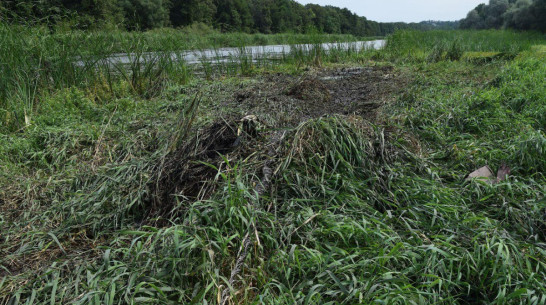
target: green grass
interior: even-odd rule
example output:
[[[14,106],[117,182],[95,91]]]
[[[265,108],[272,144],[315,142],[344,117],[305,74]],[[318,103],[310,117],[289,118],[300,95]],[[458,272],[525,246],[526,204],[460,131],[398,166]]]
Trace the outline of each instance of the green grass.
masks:
[[[92,32],[76,31],[65,32],[59,31],[51,33],[47,27],[25,27],[0,23],[0,129],[10,131],[20,130],[31,124],[36,113],[41,108],[40,101],[51,93],[64,88],[77,87],[89,91],[100,99],[126,95],[128,90],[133,95],[148,97],[156,96],[169,84],[187,82],[192,75],[191,69],[182,62],[174,59],[173,55],[189,50],[218,49],[224,47],[237,47],[244,50],[245,46],[278,44],[293,45],[304,43],[318,44],[326,42],[343,42],[360,40],[350,35],[323,35],[281,34],[269,35],[236,33],[224,34],[205,28],[189,28],[180,30],[166,29],[143,32],[103,31]],[[257,63],[253,63],[250,55],[243,51],[230,62],[218,64],[207,60],[203,65],[207,76],[222,74],[233,75],[243,74],[247,75],[262,67],[269,67],[273,64],[266,58],[260,59]],[[130,54],[131,63],[127,65],[120,64],[110,65],[106,63],[111,55],[120,54]],[[297,54],[287,54],[281,61],[304,61],[313,50],[303,50]],[[81,67],[74,65],[78,58],[81,62]],[[149,56],[148,52],[156,52]]]
[[[24,61],[37,53],[35,64],[57,52],[62,60],[62,49],[43,50],[43,45],[21,40],[5,31],[1,39],[30,51],[23,56],[12,54],[14,60],[2,70],[9,103],[22,103],[23,111],[13,104],[5,117],[18,123],[2,130],[0,142],[0,304],[216,304],[226,286],[232,291],[231,302],[240,304],[546,304],[546,83],[546,63],[539,35],[531,33],[493,32],[405,32],[394,34],[385,53],[334,51],[328,54],[299,52],[278,66],[249,62],[217,67],[237,70],[226,77],[193,78],[182,68],[160,60],[140,68],[137,63],[113,80],[102,70],[68,80],[57,79],[71,75],[60,59],[52,84],[44,85],[19,81],[36,66]],[[394,73],[404,73],[412,81],[393,102],[384,106],[374,121],[353,115],[335,115],[308,119],[296,126],[283,126],[267,113],[244,113],[244,108],[228,109],[220,102],[252,84],[261,73],[293,73],[304,76],[310,67],[338,65],[351,66],[395,65]],[[190,168],[196,173],[207,172],[214,189],[202,200],[180,192],[175,196],[160,197],[158,183],[164,179],[183,182]],[[240,113],[256,115],[270,126],[261,127],[257,136],[220,156],[207,154],[206,148],[221,143],[216,141],[236,135]],[[498,184],[464,180],[471,171],[488,164],[493,170],[505,163],[512,169],[508,179]],[[477,61],[447,56],[450,49],[440,46],[456,36],[460,42],[456,54],[488,56],[509,50],[514,56]],[[270,187],[263,193],[258,188],[268,166],[273,173]],[[232,270],[241,256],[245,264],[229,288]],[[242,257],[243,239],[250,236],[250,250]],[[32,109],[29,126],[17,117]],[[235,130],[211,128],[226,123]],[[281,133],[281,142],[271,141]],[[163,70],[145,68],[163,66]],[[508,44],[498,42],[507,37]]]
[[[458,30],[454,31],[430,31],[426,32],[412,31],[399,31],[389,37],[389,42],[386,49],[388,51],[380,56],[387,57],[393,60],[402,61],[406,60],[419,61],[426,61],[457,60],[461,58],[464,52],[500,52],[508,54],[516,54],[525,50],[529,50],[532,46],[543,43],[544,39],[543,35],[537,32],[524,32],[522,33],[510,31],[489,30],[483,31]]]

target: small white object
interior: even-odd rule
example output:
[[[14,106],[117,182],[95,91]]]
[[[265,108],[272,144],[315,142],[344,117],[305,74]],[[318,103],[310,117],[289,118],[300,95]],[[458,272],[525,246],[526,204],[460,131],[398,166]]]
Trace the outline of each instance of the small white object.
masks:
[[[475,178],[484,180],[488,182],[493,183],[493,182],[496,178],[492,170],[487,166],[485,166],[471,173],[466,179],[467,181]]]

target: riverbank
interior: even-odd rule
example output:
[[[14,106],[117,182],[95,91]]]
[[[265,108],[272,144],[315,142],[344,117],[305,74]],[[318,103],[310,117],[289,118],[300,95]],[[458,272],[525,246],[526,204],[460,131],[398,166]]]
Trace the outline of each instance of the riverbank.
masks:
[[[389,38],[386,49],[361,52],[311,53],[266,66],[242,62],[235,71],[214,70],[202,77],[179,73],[133,72],[125,78],[107,79],[108,74],[97,75],[96,81],[49,88],[38,95],[28,91],[34,112],[10,129],[5,128],[0,139],[0,303],[118,304],[143,302],[153,304],[218,303],[226,287],[230,301],[239,304],[409,303],[462,304],[474,303],[523,304],[540,303],[546,296],[545,212],[546,132],[546,63],[545,42],[535,33],[459,32],[400,32]],[[469,174],[486,165],[493,171],[509,167],[509,175],[494,179],[466,181]],[[13,125],[17,115],[6,114]]]
[[[112,93],[117,83],[129,82],[132,93],[153,95],[147,87],[157,88],[157,80],[172,80],[176,83],[184,82],[192,77],[192,72],[185,62],[189,65],[200,64],[199,73],[206,74],[209,78],[211,73],[236,75],[242,73],[248,73],[258,67],[266,67],[271,65],[265,54],[263,58],[258,54],[246,51],[247,47],[254,46],[281,45],[286,46],[287,54],[281,54],[281,61],[302,61],[311,60],[313,52],[324,53],[321,47],[325,42],[340,46],[336,56],[358,53],[356,49],[348,51],[343,49],[343,44],[366,40],[348,35],[327,35],[279,34],[271,35],[238,33],[222,34],[215,31],[183,30],[164,29],[144,32],[105,31],[89,32],[79,31],[50,33],[47,27],[22,27],[0,24],[0,61],[2,69],[0,76],[0,130],[17,130],[28,124],[40,107],[37,101],[63,88],[76,87],[83,89],[91,87],[100,87]],[[242,52],[230,52],[226,57],[222,52],[232,50],[227,48],[235,48]],[[211,66],[218,66],[217,57],[221,58],[221,67],[216,67],[214,72]],[[310,44],[318,48],[309,48],[304,44]]]

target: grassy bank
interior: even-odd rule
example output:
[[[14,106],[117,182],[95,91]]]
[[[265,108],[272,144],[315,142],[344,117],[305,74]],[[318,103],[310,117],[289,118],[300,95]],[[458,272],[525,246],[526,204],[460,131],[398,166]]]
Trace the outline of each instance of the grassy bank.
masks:
[[[218,304],[226,296],[235,304],[546,304],[546,134],[546,63],[545,42],[536,33],[486,32],[400,32],[391,37],[386,50],[296,56],[280,64],[253,68],[251,73],[190,77],[175,64],[169,74],[152,74],[137,82],[122,78],[110,81],[100,73],[92,83],[86,78],[61,83],[67,73],[52,76],[54,85],[23,87],[14,96],[33,103],[30,124],[2,131],[0,145],[0,304]],[[511,169],[507,178],[497,182],[465,180],[469,173],[485,165],[495,171],[504,165]],[[3,78],[9,85],[25,75],[25,67]],[[458,57],[448,56],[453,41],[446,38],[456,38]],[[495,56],[509,51],[511,56]]]
[[[521,32],[488,30],[486,31],[458,30],[456,31],[431,31],[427,32],[411,31],[399,31],[389,37],[389,44],[387,47],[387,51],[383,56],[389,56],[391,60],[433,61],[450,60],[458,60],[462,58],[465,52],[480,52],[489,53],[493,52],[502,53],[508,56],[514,56],[523,51],[528,50],[535,45],[543,43],[545,35],[538,32]]]
[[[237,33],[223,34],[207,28],[186,28],[181,30],[167,29],[143,32],[105,31],[90,32],[76,31],[51,33],[47,27],[33,27],[11,26],[0,24],[0,119],[2,129],[13,131],[30,124],[35,113],[40,107],[40,101],[56,90],[78,86],[86,91],[92,88],[114,95],[121,82],[125,83],[131,92],[138,95],[154,95],[169,82],[179,83],[188,79],[192,75],[182,61],[177,60],[175,54],[190,50],[215,49],[226,47],[237,47],[242,49],[246,46],[284,44],[291,45],[305,43],[342,42],[358,40],[350,35],[320,35],[282,34],[270,35]],[[248,54],[241,54],[242,60],[234,58],[232,63],[224,64],[219,73],[237,74],[242,71],[246,73],[253,68],[253,63],[248,61]],[[118,53],[131,54],[130,64],[108,64],[108,57]],[[213,63],[206,61],[201,67],[208,73]],[[149,52],[159,52],[148,56],[145,61],[140,58]],[[309,50],[302,51],[296,55],[308,54]],[[73,65],[76,61],[80,61],[80,66]],[[295,57],[287,53],[287,58]]]

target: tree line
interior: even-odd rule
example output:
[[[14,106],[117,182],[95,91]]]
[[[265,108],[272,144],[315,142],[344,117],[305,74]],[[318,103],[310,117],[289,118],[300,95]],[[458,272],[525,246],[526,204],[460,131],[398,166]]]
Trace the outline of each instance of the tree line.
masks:
[[[546,0],[490,0],[488,4],[481,4],[468,13],[467,17],[460,22],[461,29],[487,29],[496,28],[494,29],[509,28],[519,30],[533,30],[546,31]]]
[[[39,23],[53,25],[61,24],[78,29],[93,29],[111,26],[120,27],[130,30],[144,30],[165,27],[183,27],[198,23],[207,25],[224,32],[273,33],[293,32],[298,33],[317,33],[350,34],[357,36],[383,36],[399,29],[418,29],[423,30],[443,28],[457,28],[457,22],[448,22],[430,21],[418,23],[384,23],[372,21],[358,15],[345,8],[309,4],[305,6],[293,0],[2,0],[0,4],[0,19],[10,22]]]

